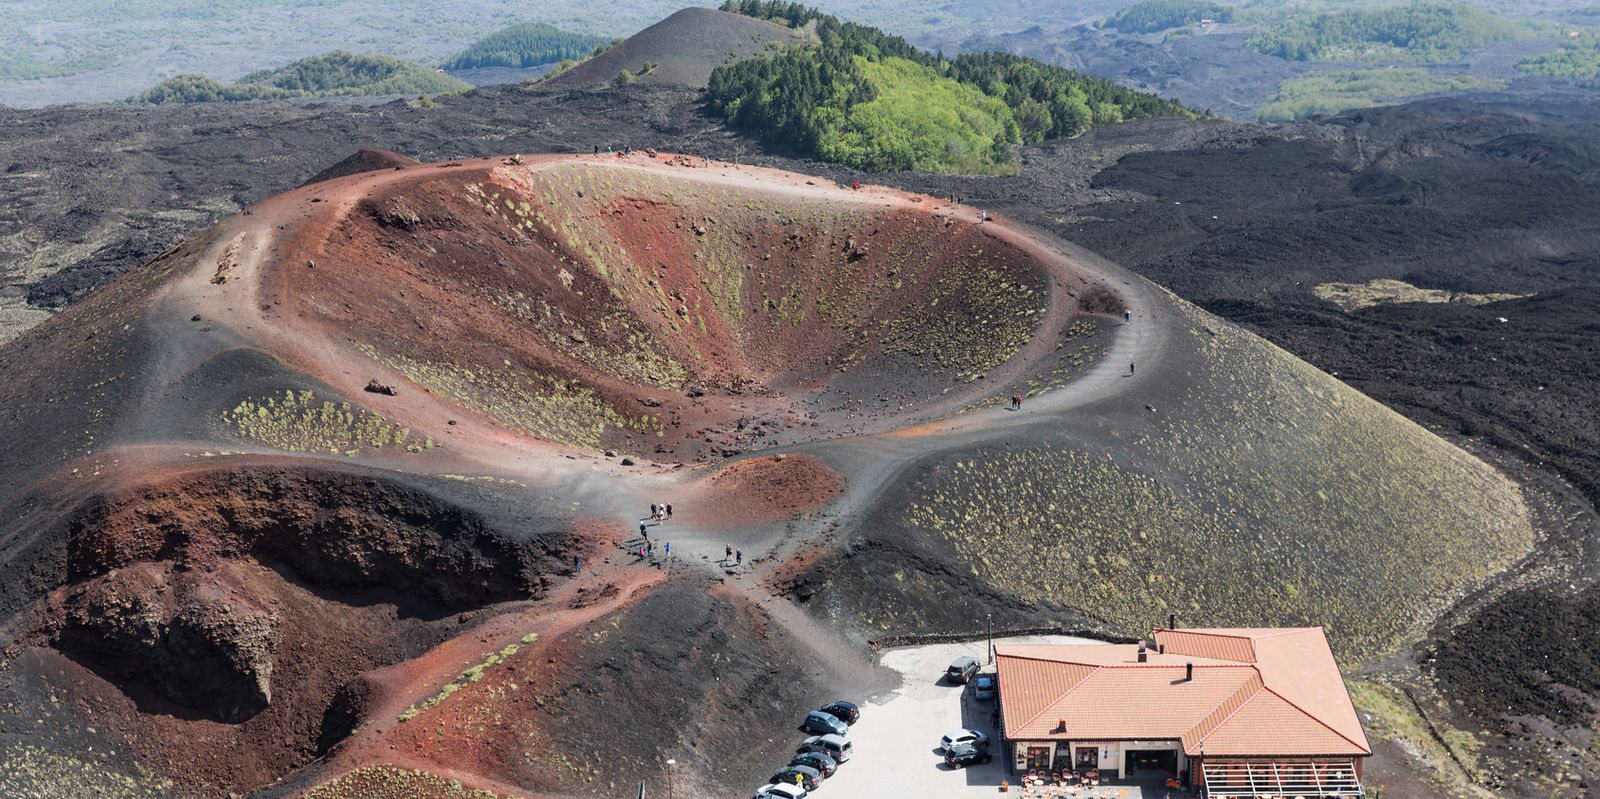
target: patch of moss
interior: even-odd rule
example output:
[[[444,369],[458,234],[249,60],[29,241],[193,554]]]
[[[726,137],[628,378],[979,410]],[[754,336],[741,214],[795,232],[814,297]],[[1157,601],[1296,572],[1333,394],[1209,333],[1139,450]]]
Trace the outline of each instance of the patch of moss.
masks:
[[[627,430],[660,434],[663,428],[659,419],[650,415],[629,416],[618,411],[592,390],[573,380],[567,380],[508,364],[492,367],[433,362],[395,354],[385,354],[364,343],[358,347],[370,357],[432,391],[479,412],[504,425],[542,439],[575,447],[596,448],[607,430]]]
[[[174,794],[175,787],[169,780],[144,772],[126,773],[114,772],[99,763],[29,745],[7,745],[0,753],[0,788],[7,797],[95,797],[99,799],[163,799]]]
[[[489,670],[518,652],[523,644],[529,644],[538,638],[534,633],[523,636],[520,644],[510,644],[498,650],[486,653],[481,661],[467,669],[455,679],[441,687],[437,693],[420,703],[412,705],[397,718],[402,722],[409,721],[421,713],[437,705],[454,693],[471,684],[479,682]]]
[[[501,799],[501,794],[479,789],[467,788],[460,783],[424,771],[399,768],[391,765],[374,765],[359,768],[312,789],[306,793],[306,799]]]
[[[313,392],[285,390],[284,395],[245,399],[221,417],[222,421],[239,436],[279,449],[296,452],[321,452],[359,456],[363,447],[375,448],[398,447],[414,453],[431,450],[435,445],[431,438],[414,438],[408,428],[390,422],[380,415],[346,402],[317,401]]]

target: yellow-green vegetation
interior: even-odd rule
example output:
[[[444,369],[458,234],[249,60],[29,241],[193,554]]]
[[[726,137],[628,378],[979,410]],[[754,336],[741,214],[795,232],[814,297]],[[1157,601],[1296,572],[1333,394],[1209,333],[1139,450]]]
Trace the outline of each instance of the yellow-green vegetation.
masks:
[[[1559,50],[1524,59],[1517,63],[1516,67],[1522,74],[1552,76],[1589,80],[1600,78],[1600,36],[1590,33],[1567,42]]]
[[[489,670],[518,652],[522,645],[533,643],[538,637],[534,634],[524,635],[519,644],[510,644],[498,650],[487,652],[481,661],[470,667],[449,683],[445,685],[435,694],[422,702],[411,706],[398,717],[398,721],[405,722],[414,718],[422,712],[438,705],[455,692],[471,684],[479,682]]]
[[[954,372],[958,380],[973,381],[1014,356],[1026,342],[1045,312],[1046,294],[1041,287],[1019,282],[999,269],[980,246],[965,253],[940,269],[925,299],[918,306],[888,322],[882,346],[886,353],[912,356],[925,366]]]
[[[661,421],[651,415],[630,416],[619,412],[592,390],[579,383],[506,363],[492,366],[434,362],[381,351],[363,343],[358,347],[370,358],[405,375],[409,379],[465,407],[476,410],[499,423],[543,439],[575,447],[595,448],[606,431],[617,429],[661,433]]]
[[[1525,29],[1508,20],[1469,5],[1434,2],[1419,2],[1386,7],[1342,9],[1325,13],[1288,16],[1285,21],[1248,39],[1246,45],[1260,52],[1296,61],[1339,61],[1373,63],[1442,63],[1452,61],[1469,51],[1527,34]]]
[[[1469,75],[1435,76],[1423,67],[1356,70],[1344,72],[1311,72],[1287,79],[1279,86],[1275,95],[1257,111],[1257,119],[1264,121],[1288,121],[1320,114],[1336,114],[1347,110],[1395,104],[1416,96],[1482,89],[1503,88],[1506,82]]]
[[[1482,799],[1490,799],[1497,795],[1479,786],[1485,778],[1479,758],[1481,742],[1470,733],[1423,717],[1417,706],[1403,690],[1377,680],[1347,680],[1346,684],[1357,710],[1364,715],[1363,724],[1369,735],[1391,741],[1404,750],[1431,780],[1454,791]]]
[[[1095,437],[1114,448],[1065,439],[1019,449],[984,449],[935,464],[919,477],[902,519],[908,527],[943,535],[981,577],[1031,599],[1054,599],[1134,631],[1173,614],[1206,625],[1319,624],[1327,627],[1338,654],[1349,663],[1378,657],[1414,635],[1453,596],[1527,552],[1534,539],[1527,511],[1517,488],[1487,465],[1277,348],[1173,298],[1192,324],[1193,376],[1171,389],[1172,402]]]
[[[423,771],[400,768],[388,765],[363,766],[306,792],[306,799],[500,799],[502,795],[491,791],[467,788],[460,783]]]
[[[346,402],[317,401],[314,392],[286,390],[282,396],[245,399],[220,418],[237,434],[275,448],[295,452],[324,452],[357,456],[363,448],[395,447],[418,453],[435,448],[432,438],[414,438],[408,428],[392,423],[380,415]]]
[[[1473,293],[1421,288],[1400,280],[1388,279],[1376,279],[1363,283],[1321,283],[1312,290],[1316,296],[1333,303],[1346,312],[1353,312],[1381,304],[1396,303],[1457,303],[1478,305],[1524,298],[1528,296],[1509,293]]]
[[[95,797],[99,799],[163,799],[172,795],[175,787],[169,780],[145,773],[127,774],[114,772],[95,762],[29,745],[8,745],[0,754],[0,785],[6,796],[66,797]]]
[[[587,365],[637,384],[672,389],[682,388],[688,383],[689,371],[660,345],[654,336],[630,314],[622,310],[612,311],[601,318],[597,329],[590,330],[542,297],[532,298],[519,291],[508,292],[493,293],[493,301],[520,320],[529,324],[554,348]]]
[[[909,169],[977,174],[1015,174],[1016,168],[1009,156],[1007,145],[1021,141],[1017,125],[1005,103],[972,86],[940,75],[930,67],[902,58],[887,58],[875,62],[856,55],[857,66],[876,94],[872,100],[850,106],[836,135],[824,136],[818,142],[818,152],[823,159],[868,170]]]

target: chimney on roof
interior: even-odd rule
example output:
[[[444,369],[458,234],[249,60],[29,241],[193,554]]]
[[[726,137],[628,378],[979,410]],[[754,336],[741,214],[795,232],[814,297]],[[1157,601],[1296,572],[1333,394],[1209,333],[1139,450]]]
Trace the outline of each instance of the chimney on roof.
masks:
[[[1067,720],[1064,718],[1060,718],[1058,722],[1057,726],[1054,732],[1059,733],[1065,733],[1067,729]]]
[[[1191,661],[1186,664],[1186,673],[1184,681],[1187,682],[1193,682],[1194,665]]]
[[[1158,644],[1158,653],[1164,654],[1164,644]]]
[[[1139,644],[1137,652],[1137,662],[1142,663],[1147,663],[1147,653],[1146,646],[1142,640]]]
[[[1169,614],[1169,618],[1168,629],[1176,629],[1176,618],[1175,614]]]

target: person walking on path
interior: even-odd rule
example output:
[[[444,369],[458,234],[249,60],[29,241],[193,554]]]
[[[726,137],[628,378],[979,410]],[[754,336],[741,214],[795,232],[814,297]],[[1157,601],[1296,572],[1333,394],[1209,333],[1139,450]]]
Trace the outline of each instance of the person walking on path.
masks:
[[[742,565],[742,550],[735,550],[735,566]]]
[[[646,558],[646,546],[642,543],[638,548],[637,555],[638,553],[638,559],[642,561]]]
[[[648,540],[647,526],[645,521],[641,521],[639,524],[639,531],[642,537]]]
[[[730,545],[725,545],[725,563],[731,561],[733,558],[734,548]]]
[[[1134,375],[1135,371],[1135,364],[1130,361],[1130,367],[1129,374],[1130,376]]]
[[[658,506],[653,502],[650,506],[650,519],[653,520],[657,519],[659,515]]]
[[[1011,407],[1013,411],[1019,411],[1022,404],[1022,399],[1021,395],[1013,395],[1011,399]]]
[[[1124,313],[1124,318],[1125,324],[1131,322],[1131,310],[1125,308]]]
[[[670,542],[664,544],[664,556],[669,559],[671,555],[671,547]]]
[[[573,570],[574,574],[580,573],[581,569],[581,557],[575,554],[573,558]]]
[[[673,514],[673,509],[670,502],[665,504],[665,510],[666,518],[670,520]]]

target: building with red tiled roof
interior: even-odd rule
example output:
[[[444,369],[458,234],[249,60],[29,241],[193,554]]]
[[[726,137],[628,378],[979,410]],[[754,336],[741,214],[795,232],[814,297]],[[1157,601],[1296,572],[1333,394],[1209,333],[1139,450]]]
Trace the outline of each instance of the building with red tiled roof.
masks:
[[[1151,648],[1144,645],[1002,645],[995,647],[1003,732],[1017,770],[1096,769],[1108,777],[1168,774],[1217,796],[1287,795],[1360,795],[1361,763],[1372,752],[1321,627],[1302,628],[1158,629]]]

